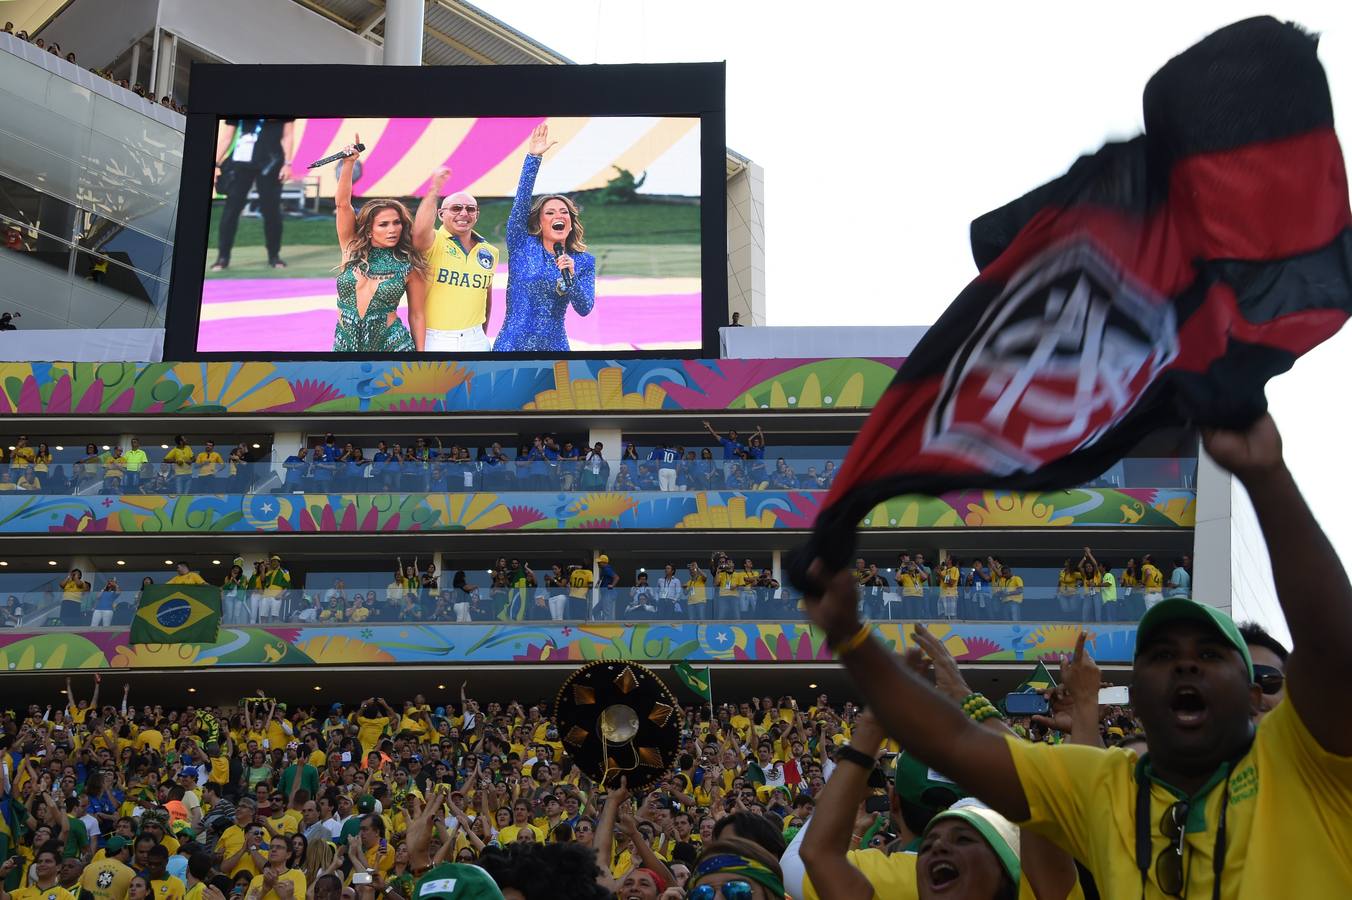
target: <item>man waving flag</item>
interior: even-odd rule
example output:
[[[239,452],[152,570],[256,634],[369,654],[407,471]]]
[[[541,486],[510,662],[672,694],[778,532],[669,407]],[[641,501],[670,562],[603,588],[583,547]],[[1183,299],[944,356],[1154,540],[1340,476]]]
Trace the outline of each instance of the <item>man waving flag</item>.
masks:
[[[1189,425],[1241,428],[1265,411],[1265,382],[1340,329],[1352,309],[1352,235],[1347,181],[1316,37],[1265,16],[1227,26],[1167,63],[1148,83],[1144,92],[1145,134],[1079,159],[1065,175],[974,221],[970,237],[980,273],[915,347],[852,446],[820,514],[802,565],[820,557],[828,572],[843,568],[852,554],[855,525],[878,502],[904,493],[936,493],[972,487],[1047,490],[1074,486],[1102,472],[1152,430]]]

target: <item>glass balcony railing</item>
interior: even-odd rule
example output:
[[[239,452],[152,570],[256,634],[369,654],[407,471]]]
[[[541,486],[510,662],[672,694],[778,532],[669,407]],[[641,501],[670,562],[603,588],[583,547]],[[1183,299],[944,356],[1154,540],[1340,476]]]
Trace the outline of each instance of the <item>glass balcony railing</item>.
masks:
[[[341,625],[371,622],[494,623],[521,621],[604,622],[751,621],[805,621],[801,595],[789,588],[762,587],[736,590],[685,588],[667,597],[646,586],[584,591],[577,597],[564,588],[493,588],[481,586],[470,591],[450,590],[343,592],[297,589],[270,592],[252,591],[225,592],[222,596],[223,625],[232,626],[277,623]],[[1119,589],[1116,601],[1105,602],[1100,594],[1081,593],[1064,595],[1049,587],[1025,587],[1017,598],[999,590],[925,588],[907,596],[893,589],[862,589],[860,599],[860,614],[875,621],[934,621],[1133,622],[1144,613],[1146,598],[1141,589]],[[139,602],[134,590],[65,595],[59,591],[0,593],[0,629],[127,629]]]
[[[668,476],[658,463],[640,460],[542,462],[510,459],[487,459],[418,461],[322,460],[292,458],[279,462],[183,464],[152,462],[134,468],[124,463],[111,463],[105,457],[95,462],[64,461],[35,466],[0,465],[0,490],[56,495],[123,494],[365,493],[420,493],[560,491],[793,491],[830,489],[842,458],[797,458],[790,461],[751,461],[697,460],[679,462]],[[1092,488],[1192,488],[1195,484],[1195,460],[1129,460],[1083,486]]]

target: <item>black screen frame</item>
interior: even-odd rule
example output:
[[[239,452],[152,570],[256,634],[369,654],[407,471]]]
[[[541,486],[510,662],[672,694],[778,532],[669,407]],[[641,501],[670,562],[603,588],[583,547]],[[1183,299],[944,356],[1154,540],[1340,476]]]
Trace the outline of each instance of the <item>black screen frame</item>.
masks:
[[[719,329],[728,314],[727,260],[725,63],[621,64],[617,65],[391,66],[339,65],[232,65],[196,63],[192,66],[173,262],[166,317],[164,357],[177,360],[343,360],[460,359],[471,360],[544,359],[541,353],[465,353],[205,352],[197,350],[210,222],[215,145],[219,119],[239,117],[337,118],[348,117],[402,117],[655,116],[700,118],[701,348],[655,351],[577,351],[547,355],[559,359],[717,358],[720,354]]]

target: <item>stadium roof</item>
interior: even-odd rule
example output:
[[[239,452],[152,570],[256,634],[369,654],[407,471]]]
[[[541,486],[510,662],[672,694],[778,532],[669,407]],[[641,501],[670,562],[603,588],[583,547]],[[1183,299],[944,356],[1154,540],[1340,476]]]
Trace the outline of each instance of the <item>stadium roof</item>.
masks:
[[[520,32],[488,13],[462,0],[431,0],[426,5],[423,50],[423,64],[428,65],[522,64],[572,64],[571,60]],[[381,42],[384,36],[385,0],[292,0],[359,35]]]
[[[423,65],[574,64],[573,61],[464,0],[428,0],[425,10],[423,53]],[[343,27],[376,42],[384,43],[385,0],[292,0]],[[728,147],[726,173],[729,178],[743,170],[751,161]]]

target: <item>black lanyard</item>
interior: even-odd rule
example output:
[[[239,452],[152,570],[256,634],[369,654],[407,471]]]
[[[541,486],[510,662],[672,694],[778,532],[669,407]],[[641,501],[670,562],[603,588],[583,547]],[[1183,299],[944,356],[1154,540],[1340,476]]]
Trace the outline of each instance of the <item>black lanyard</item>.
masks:
[[[1141,897],[1145,898],[1146,886],[1153,861],[1152,848],[1152,837],[1153,829],[1150,798],[1150,778],[1145,775],[1143,766],[1137,770],[1137,792],[1135,816],[1136,836],[1136,862],[1141,875]],[[1227,848],[1227,815],[1229,803],[1229,782],[1234,769],[1233,765],[1227,764],[1221,801],[1220,818],[1213,848],[1213,883],[1212,900],[1220,900],[1222,876]],[[1181,827],[1184,831],[1179,840],[1186,846],[1186,820]],[[1184,898],[1186,894],[1188,869],[1184,867]]]

